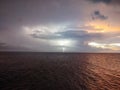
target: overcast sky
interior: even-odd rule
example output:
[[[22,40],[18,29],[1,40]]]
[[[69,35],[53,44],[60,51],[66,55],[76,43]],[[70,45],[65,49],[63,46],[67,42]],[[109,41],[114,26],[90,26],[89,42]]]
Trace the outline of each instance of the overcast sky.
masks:
[[[120,52],[120,0],[0,0],[0,51],[30,51],[51,52]]]

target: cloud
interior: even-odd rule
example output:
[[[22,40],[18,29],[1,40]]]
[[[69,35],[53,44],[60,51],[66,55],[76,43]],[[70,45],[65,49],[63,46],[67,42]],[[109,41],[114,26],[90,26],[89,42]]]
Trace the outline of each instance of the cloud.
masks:
[[[102,2],[107,4],[111,2],[113,0],[88,0],[94,2],[94,3],[98,3]]]
[[[112,0],[112,3],[115,4],[120,4],[120,0]]]
[[[120,43],[99,43],[95,42],[92,42],[88,43],[89,46],[97,48],[106,49],[118,51],[120,51]]]
[[[89,29],[87,28],[89,27],[85,27],[83,28],[82,26],[82,30],[79,26],[79,28],[77,27],[72,27],[71,30],[69,26],[67,30],[67,27],[66,30],[59,32],[60,31],[53,33],[43,33],[36,31],[38,32],[35,31],[31,34],[29,35],[32,36],[34,38],[43,39],[47,40],[62,39],[69,39],[80,40],[81,39],[82,40],[83,38],[83,41],[88,40],[86,41],[90,40],[99,38],[99,39],[103,37],[104,36],[100,33],[90,33],[84,29]]]
[[[119,5],[120,4],[120,0],[87,0],[92,2],[95,3],[102,3],[100,2],[110,5],[108,4],[113,5]]]
[[[15,24],[24,25],[24,24],[33,25],[44,23],[49,23],[53,22],[56,23],[63,22],[75,21],[79,19],[76,19],[82,17],[82,11],[81,7],[83,7],[84,6],[79,4],[85,1],[82,0],[78,1],[79,0],[72,1],[74,0],[50,0],[52,1],[46,0],[22,0],[18,1],[14,0],[11,0],[11,2],[4,0],[0,0],[0,4],[1,8],[0,13],[0,21],[4,24],[12,24],[12,22],[15,26]]]
[[[100,30],[98,29],[93,28],[95,27],[89,26],[78,26],[78,27],[73,25],[72,27],[72,25],[70,26],[69,27],[64,29],[64,31],[58,32],[60,31],[53,33],[46,33],[38,32],[39,30],[37,32],[35,31],[34,30],[33,34],[29,35],[33,38],[35,38],[40,40],[42,39],[48,41],[46,42],[50,41],[54,41],[54,43],[52,43],[52,46],[57,48],[60,49],[63,47],[61,46],[60,46],[58,42],[62,40],[66,40],[69,41],[69,39],[72,43],[72,46],[71,44],[67,46],[64,46],[64,49],[65,47],[67,51],[73,51],[80,52],[78,51],[84,52],[88,51],[88,52],[90,51],[95,52],[93,51],[97,52],[102,51],[104,52],[112,50],[107,44],[106,47],[107,48],[100,48],[92,47],[89,45],[88,44],[92,42],[106,43],[106,44],[111,42],[116,43],[120,43],[118,42],[119,40],[119,33],[112,33],[108,32],[110,33],[92,32],[88,32],[89,29],[93,29],[93,31],[96,30]],[[115,46],[114,45],[114,50],[115,50],[119,51],[116,49],[119,49]]]
[[[0,43],[0,51],[32,51],[29,49],[24,47],[16,46],[7,45],[6,43]]]
[[[101,14],[100,11],[94,11],[93,16],[92,14],[92,19],[95,20],[97,19],[104,20],[108,19],[108,17],[104,15]]]
[[[5,44],[6,43],[1,43],[0,41],[0,46],[4,46]]]
[[[59,34],[65,38],[78,39],[84,39],[82,40],[87,39],[92,39],[95,38],[93,39],[100,37],[98,38],[102,37],[101,34],[97,33],[89,33],[86,31],[81,31],[77,30],[79,31],[71,30],[70,31],[60,32],[58,32]]]
[[[96,23],[97,25],[97,20],[101,22],[104,22],[101,20],[106,20],[105,22],[109,24],[112,28],[112,24],[116,25],[116,22],[119,27],[119,13],[117,13],[117,15],[114,15],[114,12],[118,11],[119,12],[119,7],[115,8],[107,5],[115,4],[114,5],[120,2],[120,0],[89,0],[91,2],[88,2],[88,0],[19,0],[0,0],[0,41],[6,42],[0,45],[1,49],[7,50],[21,50],[25,47],[31,48],[36,50],[47,51],[54,49],[55,50],[56,48],[52,46],[50,42],[52,41],[56,41],[59,39],[66,39],[77,40],[76,45],[77,45],[75,49],[76,51],[79,50],[78,47],[84,50],[87,48],[88,50],[91,48],[84,45],[84,42],[93,41],[101,41],[106,42],[105,40],[109,41],[109,37],[115,37],[113,36],[105,36],[105,34],[101,33],[96,33],[103,30],[105,28],[99,27],[98,28],[91,26],[78,26],[81,25],[85,25],[92,24],[92,22]],[[29,31],[23,29],[22,26],[31,26]],[[47,27],[40,31],[40,28],[37,28],[36,27],[36,26],[40,26],[41,27],[42,25]],[[66,26],[64,27],[68,27],[63,29],[58,29],[60,26],[60,28]],[[35,27],[36,29],[32,31],[31,27]],[[109,42],[111,42],[115,41],[120,39],[118,39],[114,38],[114,40]],[[109,16],[109,23],[107,20]],[[103,26],[99,24],[98,24],[97,26]],[[98,6],[99,3],[103,3],[99,5]],[[91,11],[92,13],[93,11],[92,16],[91,15]],[[91,20],[91,16],[92,18],[94,20]],[[118,20],[118,24],[117,21],[117,19]]]

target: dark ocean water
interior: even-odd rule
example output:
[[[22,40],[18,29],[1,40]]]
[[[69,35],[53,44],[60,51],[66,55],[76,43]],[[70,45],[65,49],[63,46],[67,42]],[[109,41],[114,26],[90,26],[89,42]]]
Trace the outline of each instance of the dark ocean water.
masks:
[[[92,54],[66,53],[0,53],[0,90],[120,90],[120,54]]]

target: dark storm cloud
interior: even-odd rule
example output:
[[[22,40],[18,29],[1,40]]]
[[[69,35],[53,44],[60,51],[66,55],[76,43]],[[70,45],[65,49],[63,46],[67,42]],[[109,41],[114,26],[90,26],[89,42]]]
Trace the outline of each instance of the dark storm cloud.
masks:
[[[78,40],[81,39],[82,40],[83,38],[83,42],[85,40],[89,41],[87,40],[99,39],[103,37],[103,35],[99,33],[89,33],[86,31],[80,30],[82,31],[78,30],[70,30],[68,31],[58,32],[53,34],[49,34],[45,35],[47,34],[35,33],[34,33],[30,35],[34,38],[43,39],[49,40],[60,39],[74,39]]]
[[[93,2],[96,3],[102,2],[105,3],[109,3],[113,0],[88,0]]]
[[[37,30],[33,30],[35,31],[31,34],[29,35],[34,38],[48,40],[63,39],[69,39],[78,40],[78,44],[80,41],[83,41],[95,40],[99,39],[97,40],[102,39],[106,36],[105,35],[101,33],[97,33],[97,32],[96,33],[93,31],[97,31],[102,30],[100,29],[96,29],[92,26],[77,26],[71,25],[67,27],[63,30],[65,31],[58,31],[54,33],[44,33],[44,35],[41,31]],[[89,30],[94,32],[94,33],[90,33],[88,32]]]
[[[108,4],[115,5],[113,4],[119,5],[120,4],[120,0],[89,0],[87,1],[92,1],[94,3],[99,3],[104,2],[102,3]]]
[[[36,33],[30,35],[34,38],[43,39],[49,40],[54,39],[64,38],[60,36],[57,36],[57,34],[51,34],[53,35],[49,34],[48,35],[40,34],[34,34]]]
[[[93,16],[92,14],[92,18],[93,20],[97,19],[104,20],[108,19],[108,17],[100,13],[100,11],[94,11]]]
[[[77,26],[79,27],[73,25],[72,27],[72,25],[68,27],[65,29],[70,30],[79,30],[77,31],[81,30],[80,31],[92,30],[93,31],[100,30],[102,29],[97,29],[93,26],[83,26],[85,25],[81,26]]]
[[[66,48],[69,53],[69,50],[75,52],[73,51],[78,52],[87,52],[91,51],[95,52],[99,50],[98,49],[90,47],[91,46],[88,46],[87,42],[101,39],[103,39],[106,37],[102,34],[98,33],[89,33],[86,31],[82,30],[78,30],[78,27],[77,30],[72,28],[72,30],[65,31],[61,32],[56,32],[58,33],[43,35],[45,34],[41,34],[39,33],[38,35],[38,31],[35,35],[35,33],[31,35],[33,38],[41,39],[49,41],[50,40],[59,40],[57,41],[62,40],[69,40],[76,41],[73,43],[73,47],[72,45],[70,46],[66,46],[63,48]],[[62,46],[58,45],[53,45],[55,49],[56,48],[62,48]]]
[[[80,31],[70,30],[72,31],[59,32],[60,35],[66,38],[76,39],[80,39],[79,38],[84,40],[85,39],[89,40],[95,38],[93,39],[102,37],[102,35],[98,33],[89,33],[86,31]]]

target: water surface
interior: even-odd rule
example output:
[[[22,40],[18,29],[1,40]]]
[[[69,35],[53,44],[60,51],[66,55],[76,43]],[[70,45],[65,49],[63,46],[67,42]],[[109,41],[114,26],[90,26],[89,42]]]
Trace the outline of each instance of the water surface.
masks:
[[[120,90],[120,54],[104,54],[106,53],[100,54],[92,54],[73,53],[0,53],[0,90]]]

